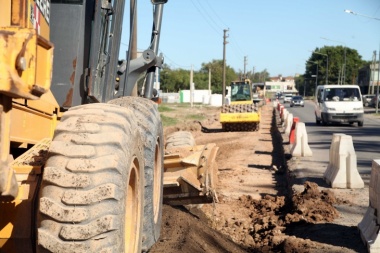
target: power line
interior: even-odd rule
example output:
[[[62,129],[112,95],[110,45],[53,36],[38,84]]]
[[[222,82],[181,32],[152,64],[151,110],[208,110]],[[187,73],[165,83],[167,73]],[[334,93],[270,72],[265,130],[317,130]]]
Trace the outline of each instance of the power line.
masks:
[[[165,62],[167,58],[173,65],[175,65],[180,68],[185,69],[190,69],[191,67],[192,66],[187,66],[181,65],[177,63],[166,55],[165,53],[164,55],[161,50],[161,54],[162,53],[164,57],[164,62]]]
[[[220,35],[220,33],[209,21],[202,12],[199,8],[193,1],[194,0],[191,0],[192,3],[197,10],[202,16],[211,28],[219,35]]]
[[[209,9],[213,10],[212,11],[219,20],[220,22],[221,20],[221,23],[225,26],[223,27],[228,27],[228,24],[227,26],[225,22],[224,24],[224,22],[219,16],[216,11],[212,8],[212,4],[211,6],[207,0],[204,0],[204,2],[206,2],[209,7]]]
[[[232,39],[234,44],[236,44],[237,49],[239,50],[242,55],[245,55],[245,53],[241,48],[237,41],[236,42],[235,37],[230,38]]]
[[[212,7],[207,0],[205,1],[209,7],[210,8],[204,8],[204,7],[199,0],[197,0],[199,4],[204,11],[212,22],[218,27],[222,30],[222,29],[215,21],[211,16],[207,10],[207,9],[210,9],[219,20],[221,23],[225,25],[225,27],[229,27],[225,23],[219,16],[217,13]],[[237,42],[234,38],[235,37],[231,37],[232,41],[231,41],[232,43],[231,44],[233,48],[233,51],[236,51],[234,52],[240,55],[233,54],[237,59],[241,60],[242,58],[245,54],[238,43]]]
[[[209,19],[217,26],[218,30],[222,30],[222,26],[221,28],[217,23],[212,17],[209,13],[208,10],[210,8],[204,8],[204,7],[200,1],[198,0],[197,1],[198,3],[206,14]]]
[[[203,4],[205,1],[208,6],[209,7],[206,7],[202,4],[200,0],[196,0],[198,5],[195,4],[194,0],[191,0],[192,3],[197,10],[202,16],[203,18],[212,29],[219,34],[221,33],[217,30],[223,30],[219,24],[215,20],[215,19],[211,17],[214,16],[220,21],[220,23],[224,25],[224,27],[229,27],[225,23],[220,17],[207,0],[206,1],[202,0]],[[231,44],[233,53],[232,55],[238,60],[241,61],[246,53],[242,50],[240,46],[234,38],[233,36],[232,39]],[[209,10],[211,10],[211,15]]]

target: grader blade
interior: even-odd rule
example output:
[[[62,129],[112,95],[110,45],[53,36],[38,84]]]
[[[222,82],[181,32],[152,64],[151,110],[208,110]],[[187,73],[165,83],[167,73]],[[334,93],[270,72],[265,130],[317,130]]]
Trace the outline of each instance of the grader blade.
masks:
[[[168,149],[165,151],[164,164],[164,195],[163,200],[165,204],[174,205],[199,204],[204,203],[210,203],[217,200],[216,192],[217,172],[217,165],[215,159],[219,148],[213,143],[209,144],[188,147],[181,147]]]

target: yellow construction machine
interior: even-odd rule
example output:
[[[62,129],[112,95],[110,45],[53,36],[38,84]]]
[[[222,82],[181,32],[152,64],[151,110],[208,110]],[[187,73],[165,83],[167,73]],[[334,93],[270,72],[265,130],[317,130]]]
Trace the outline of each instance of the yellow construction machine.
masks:
[[[246,80],[232,82],[230,86],[230,98],[229,102],[223,105],[221,110],[220,117],[220,122],[224,131],[256,131],[259,129],[260,119],[260,109],[257,103],[254,103],[251,83],[249,79],[244,79]]]
[[[215,197],[215,158],[218,148],[212,144],[196,146],[183,146],[165,151],[162,124],[156,103],[151,100],[155,73],[162,65],[163,59],[158,53],[163,7],[167,0],[151,0],[153,7],[153,26],[151,40],[146,43],[149,47],[136,59],[132,54],[135,35],[136,0],[131,0],[131,23],[129,48],[125,61],[119,61],[119,56],[125,0],[2,0],[0,11],[0,238],[0,252],[146,252],[158,239],[160,235],[162,204],[164,198],[168,204],[181,204],[211,202]],[[140,96],[133,96],[136,82],[142,77],[146,79]]]

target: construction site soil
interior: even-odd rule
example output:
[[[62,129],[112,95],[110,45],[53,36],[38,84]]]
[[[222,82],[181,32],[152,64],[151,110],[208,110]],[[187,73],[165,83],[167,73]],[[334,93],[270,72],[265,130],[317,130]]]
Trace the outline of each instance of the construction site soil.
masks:
[[[218,166],[218,182],[216,191],[218,195],[216,203],[175,207],[164,205],[163,210],[161,236],[158,242],[151,248],[150,253],[165,252],[187,252],[191,253],[202,252],[313,252],[366,252],[356,226],[340,226],[330,223],[340,215],[333,205],[346,203],[345,198],[335,197],[332,191],[320,188],[317,184],[306,181],[303,190],[299,192],[294,192],[289,184],[288,160],[290,155],[285,152],[282,135],[278,128],[277,116],[271,105],[264,105],[261,109],[261,122],[259,131],[253,132],[223,132],[219,120],[219,108],[197,106],[193,107],[178,107],[173,111],[163,113],[168,117],[180,118],[189,114],[200,114],[206,119],[199,123],[189,120],[181,120],[178,125],[163,128],[165,136],[175,131],[191,131],[198,145],[209,143],[216,143],[219,149],[216,161]]]

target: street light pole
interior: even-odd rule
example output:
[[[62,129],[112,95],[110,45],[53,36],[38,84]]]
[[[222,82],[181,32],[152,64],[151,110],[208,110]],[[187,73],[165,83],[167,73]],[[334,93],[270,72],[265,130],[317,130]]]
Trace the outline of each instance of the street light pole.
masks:
[[[380,18],[373,17],[369,16],[354,12],[350,10],[344,10],[345,12],[351,14],[361,16],[372,19],[379,20],[380,22]]]
[[[315,90],[314,93],[317,89],[318,81],[318,68],[319,64],[317,62],[317,68],[316,77],[315,86]]]
[[[306,84],[306,79],[304,79],[304,88],[303,86],[304,90],[304,93],[303,97],[305,98]]]
[[[326,68],[326,84],[328,84],[328,67],[329,65],[328,64],[329,60],[327,59],[329,59],[327,54],[323,54],[318,52],[313,52],[313,53],[325,56],[327,57]]]
[[[332,40],[327,38],[321,37],[321,39],[322,39],[334,42],[340,43],[344,45],[344,58],[343,73],[342,84],[345,83],[346,71],[346,49],[347,47],[345,43],[340,41]]]
[[[223,88],[222,93],[222,105],[226,104],[225,103],[226,91],[226,56],[226,44],[228,43],[226,39],[228,38],[227,31],[228,33],[229,29],[224,29],[223,32],[224,32],[223,41],[223,71],[222,84]]]
[[[310,61],[306,61],[317,65],[316,74],[317,75],[311,75],[312,77],[316,77],[315,85],[315,89],[314,93],[316,91],[318,83],[318,67],[319,63],[318,62]]]

